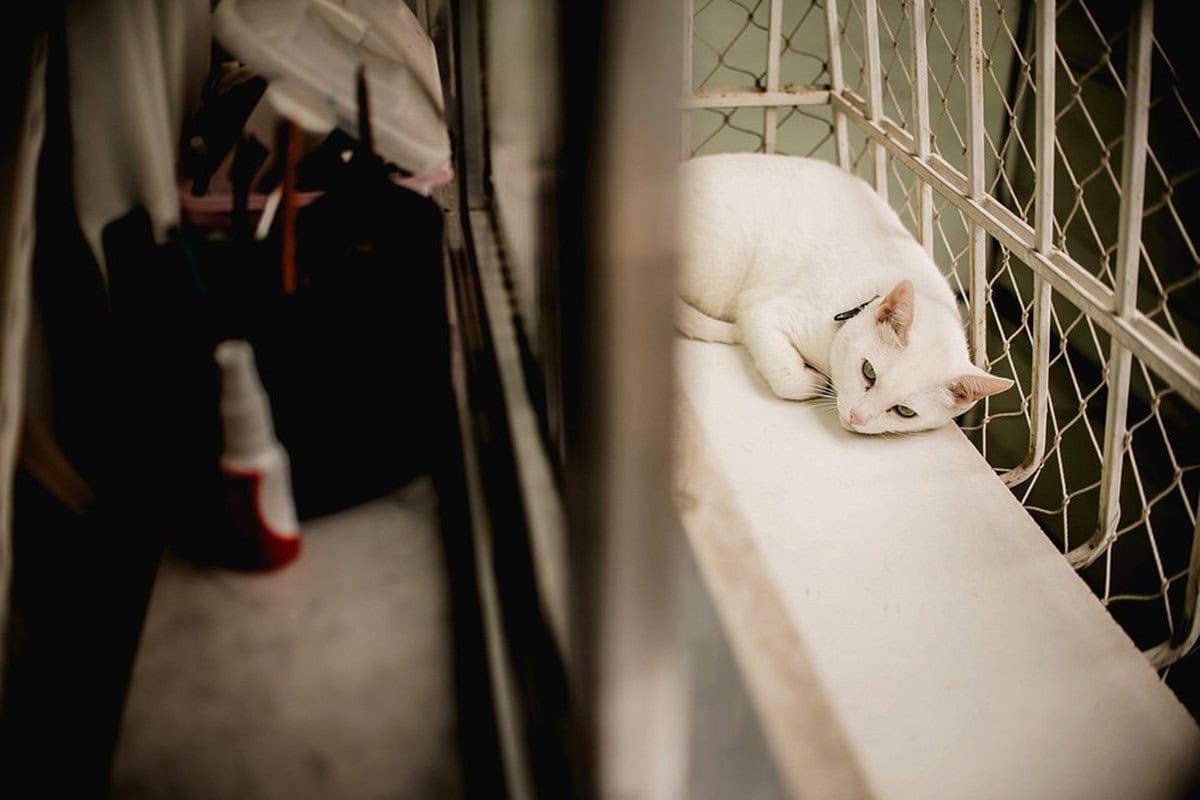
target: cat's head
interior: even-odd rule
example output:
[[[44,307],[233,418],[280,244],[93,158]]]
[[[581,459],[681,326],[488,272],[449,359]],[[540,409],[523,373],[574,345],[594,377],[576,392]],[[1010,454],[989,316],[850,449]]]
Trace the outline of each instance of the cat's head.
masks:
[[[837,393],[837,409],[840,423],[850,431],[867,434],[895,432],[904,433],[940,427],[964,412],[982,398],[1010,388],[1012,380],[991,375],[969,363],[961,324],[953,314],[932,306],[933,301],[917,297],[910,281],[900,282],[884,299],[867,304],[862,312],[845,321],[835,337],[830,352],[831,378]],[[924,314],[922,303],[930,303]]]

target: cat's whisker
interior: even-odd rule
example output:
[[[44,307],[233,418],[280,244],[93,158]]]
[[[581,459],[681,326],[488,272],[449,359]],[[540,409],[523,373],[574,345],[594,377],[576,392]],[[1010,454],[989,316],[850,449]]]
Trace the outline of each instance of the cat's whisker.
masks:
[[[832,379],[830,375],[821,369],[810,364],[806,365],[808,369],[816,373],[826,380],[826,382],[832,382]]]

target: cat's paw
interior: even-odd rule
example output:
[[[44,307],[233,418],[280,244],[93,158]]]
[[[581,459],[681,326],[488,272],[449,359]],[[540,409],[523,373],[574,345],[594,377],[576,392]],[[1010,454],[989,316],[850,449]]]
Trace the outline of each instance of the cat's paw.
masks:
[[[773,393],[782,398],[789,400],[806,400],[821,394],[825,384],[825,377],[817,371],[806,365],[801,364],[796,366],[790,365],[785,368],[775,368],[770,374],[765,376]]]

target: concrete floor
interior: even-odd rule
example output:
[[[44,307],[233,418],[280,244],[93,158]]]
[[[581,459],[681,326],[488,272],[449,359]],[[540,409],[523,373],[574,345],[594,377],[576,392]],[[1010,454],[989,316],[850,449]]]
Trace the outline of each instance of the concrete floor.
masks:
[[[457,736],[449,597],[432,484],[421,478],[388,497],[304,525],[304,550],[298,560],[274,573],[254,574],[199,567],[168,554],[163,560],[154,587],[127,700],[114,766],[113,800],[301,800],[461,799],[464,792]],[[686,625],[691,664],[688,796],[697,800],[779,800],[786,797],[707,593],[689,562]]]
[[[456,732],[450,608],[432,484],[421,478],[393,495],[303,526],[303,550],[299,559],[276,573],[250,574],[202,568],[167,556],[156,579],[128,698],[114,767],[114,796],[120,800],[254,799],[455,798],[463,794]]]

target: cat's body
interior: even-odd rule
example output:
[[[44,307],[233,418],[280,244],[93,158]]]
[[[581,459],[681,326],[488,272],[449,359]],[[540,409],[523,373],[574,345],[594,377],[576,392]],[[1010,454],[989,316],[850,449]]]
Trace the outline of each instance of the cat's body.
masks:
[[[943,425],[982,397],[1007,388],[1012,382],[992,376],[970,364],[960,313],[948,283],[889,206],[862,180],[823,161],[774,155],[730,154],[695,158],[680,167],[682,221],[679,328],[692,338],[744,343],[773,391],[786,399],[805,399],[825,392],[826,375],[836,391],[839,418],[846,428],[863,433],[914,431]],[[861,313],[843,314],[861,306]]]

